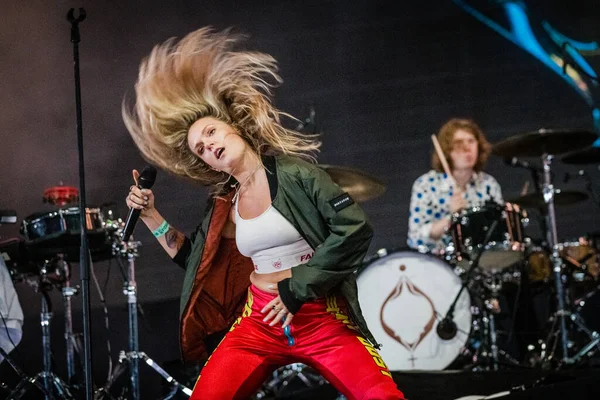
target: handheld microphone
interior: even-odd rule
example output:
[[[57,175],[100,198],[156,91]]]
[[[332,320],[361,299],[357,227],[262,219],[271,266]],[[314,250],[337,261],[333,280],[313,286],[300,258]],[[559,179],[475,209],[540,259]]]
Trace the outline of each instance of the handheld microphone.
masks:
[[[138,187],[141,189],[150,189],[153,185],[155,183],[157,171],[154,167],[147,165],[143,170],[139,177],[139,183]],[[123,241],[128,241],[135,228],[141,212],[141,210],[137,209],[131,208],[129,213],[123,233],[122,238]]]

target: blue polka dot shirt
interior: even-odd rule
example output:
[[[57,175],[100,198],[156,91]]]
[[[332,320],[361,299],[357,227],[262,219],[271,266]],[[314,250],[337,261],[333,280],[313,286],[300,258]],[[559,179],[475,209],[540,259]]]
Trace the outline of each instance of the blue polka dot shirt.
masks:
[[[411,195],[409,218],[408,247],[429,251],[436,251],[444,248],[448,241],[448,237],[435,241],[429,237],[431,229],[433,223],[450,215],[449,206],[450,200],[453,193],[453,188],[446,174],[431,170],[417,179],[413,185]],[[500,204],[504,204],[500,186],[493,176],[480,172],[475,174],[467,186],[465,197],[469,207],[480,206],[490,199]]]

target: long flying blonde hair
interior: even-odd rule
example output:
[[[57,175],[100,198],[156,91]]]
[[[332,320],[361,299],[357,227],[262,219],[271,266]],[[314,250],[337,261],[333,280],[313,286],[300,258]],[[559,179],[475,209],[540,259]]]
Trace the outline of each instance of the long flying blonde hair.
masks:
[[[188,177],[205,184],[218,184],[227,179],[224,173],[212,170],[188,147],[187,137],[189,128],[199,118],[210,116],[232,125],[259,155],[266,151],[295,155],[314,160],[311,153],[318,150],[321,144],[314,135],[307,135],[282,127],[281,117],[293,117],[280,111],[271,104],[272,89],[281,82],[275,58],[265,53],[233,50],[234,45],[242,39],[242,35],[232,34],[230,29],[216,33],[209,26],[190,33],[178,42],[175,37],[155,46],[149,56],[141,62],[138,78],[135,86],[136,100],[133,109],[123,102],[122,113],[125,124],[133,139],[145,158],[159,167],[181,176]]]

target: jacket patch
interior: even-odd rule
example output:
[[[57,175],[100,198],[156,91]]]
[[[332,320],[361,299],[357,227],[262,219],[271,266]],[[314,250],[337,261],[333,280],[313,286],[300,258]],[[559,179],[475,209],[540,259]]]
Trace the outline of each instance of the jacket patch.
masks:
[[[352,199],[348,193],[343,193],[343,194],[329,201],[329,203],[336,212],[338,212],[351,205],[354,204],[354,200]]]

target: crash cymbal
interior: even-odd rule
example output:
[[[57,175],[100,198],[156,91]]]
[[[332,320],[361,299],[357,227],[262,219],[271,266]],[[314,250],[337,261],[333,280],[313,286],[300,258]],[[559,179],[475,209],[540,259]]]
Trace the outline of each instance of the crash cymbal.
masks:
[[[567,190],[563,191],[559,189],[555,189],[554,204],[560,206],[565,205],[569,205],[584,201],[589,197],[585,192]],[[542,195],[538,193],[531,193],[512,199],[506,201],[510,203],[515,203],[525,208],[544,208],[546,204]]]
[[[581,150],[577,150],[569,153],[561,159],[563,163],[570,164],[577,164],[575,165],[600,163],[600,147],[591,147]]]
[[[366,173],[359,170],[347,167],[328,165],[318,165],[331,176],[332,180],[336,183],[352,197],[356,202],[364,202],[380,196],[385,192],[386,188],[385,184],[376,178]]]
[[[567,152],[584,148],[591,145],[599,137],[596,133],[584,130],[554,129],[541,129],[537,131],[515,135],[493,145],[492,148],[492,153],[505,158],[518,157],[538,157],[544,154],[549,154],[554,155],[567,153]]]

